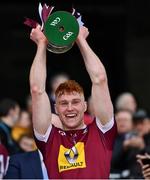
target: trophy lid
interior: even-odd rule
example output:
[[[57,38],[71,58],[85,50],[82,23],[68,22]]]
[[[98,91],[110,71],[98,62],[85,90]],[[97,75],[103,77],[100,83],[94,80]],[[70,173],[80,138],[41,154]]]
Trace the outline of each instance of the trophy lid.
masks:
[[[79,24],[75,17],[70,13],[65,11],[57,11],[53,13],[48,17],[48,18],[44,25],[44,33],[48,40],[50,44],[57,47],[70,46],[70,44],[73,44],[77,37],[79,32]]]

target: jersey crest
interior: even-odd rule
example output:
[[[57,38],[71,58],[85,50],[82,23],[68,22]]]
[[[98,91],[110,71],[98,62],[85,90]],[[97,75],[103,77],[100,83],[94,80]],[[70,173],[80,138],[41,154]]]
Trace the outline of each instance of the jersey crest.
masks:
[[[65,148],[63,145],[60,145],[59,151],[58,162],[58,166],[59,172],[61,172],[73,169],[81,168],[85,168],[86,166],[85,158],[85,154],[84,143],[83,142],[79,142],[76,144],[70,149]]]

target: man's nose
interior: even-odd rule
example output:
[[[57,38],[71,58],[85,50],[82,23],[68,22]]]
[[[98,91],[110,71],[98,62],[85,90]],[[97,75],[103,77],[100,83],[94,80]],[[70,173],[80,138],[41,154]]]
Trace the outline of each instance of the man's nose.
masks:
[[[67,109],[70,110],[74,109],[73,108],[72,103],[68,103]]]

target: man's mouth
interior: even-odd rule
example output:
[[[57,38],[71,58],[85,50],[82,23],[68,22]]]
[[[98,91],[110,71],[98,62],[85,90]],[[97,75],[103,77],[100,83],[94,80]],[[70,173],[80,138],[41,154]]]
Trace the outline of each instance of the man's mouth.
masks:
[[[65,117],[70,118],[74,118],[78,115],[75,113],[69,113],[71,114],[66,114]]]

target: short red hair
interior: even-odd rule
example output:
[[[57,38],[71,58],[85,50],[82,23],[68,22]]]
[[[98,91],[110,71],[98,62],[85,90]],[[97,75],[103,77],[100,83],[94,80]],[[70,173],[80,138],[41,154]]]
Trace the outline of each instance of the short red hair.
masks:
[[[58,97],[66,93],[70,93],[75,92],[85,95],[84,94],[83,88],[79,85],[80,84],[73,80],[67,80],[69,81],[65,81],[65,82],[60,84],[56,90],[55,92],[55,96]]]

